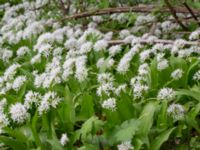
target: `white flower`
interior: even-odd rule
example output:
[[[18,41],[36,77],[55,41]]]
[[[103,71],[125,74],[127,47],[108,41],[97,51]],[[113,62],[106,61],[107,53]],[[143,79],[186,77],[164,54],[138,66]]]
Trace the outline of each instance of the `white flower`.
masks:
[[[25,96],[24,103],[24,105],[26,109],[30,109],[33,103],[34,104],[37,106],[39,102],[39,101],[41,98],[41,96],[38,92],[28,91]]]
[[[174,45],[178,47],[179,48],[183,48],[185,45],[186,41],[182,39],[177,39],[174,43]]]
[[[42,115],[42,114],[47,112],[48,110],[49,112],[50,106],[54,108],[56,108],[59,103],[60,103],[61,99],[61,98],[57,96],[57,93],[49,91],[49,92],[46,93],[42,98],[41,104],[39,105],[38,110],[40,115]]]
[[[100,60],[99,58],[96,64],[97,68],[101,68],[105,62],[105,59],[104,58],[100,58]]]
[[[98,87],[97,91],[97,95],[100,96],[104,95],[103,94],[103,93],[109,96],[111,93],[112,92],[116,89],[114,88],[112,83],[110,83],[112,82],[103,84],[99,87]]]
[[[181,78],[183,74],[183,70],[181,69],[177,69],[175,70],[171,73],[171,77],[175,80],[177,80]]]
[[[175,97],[175,91],[171,88],[162,88],[159,92],[157,96],[158,100],[173,100]]]
[[[120,52],[121,52],[122,48],[121,50],[121,45],[113,45],[115,46],[111,46],[109,49],[109,55],[114,56]]]
[[[14,64],[12,65],[9,67],[8,67],[4,73],[4,79],[7,80],[12,80],[14,77],[16,73],[18,68],[22,66],[18,64]]]
[[[64,146],[68,143],[66,142],[69,142],[69,138],[68,138],[67,134],[62,134],[60,141],[61,145]]]
[[[54,57],[59,56],[62,54],[63,50],[61,47],[59,47],[53,50],[53,55]]]
[[[91,51],[92,47],[92,43],[91,42],[87,42],[83,44],[80,49],[79,53],[81,54],[85,54]]]
[[[76,69],[75,76],[79,81],[80,82],[84,81],[84,79],[85,81],[88,75],[88,71],[86,67],[86,56],[81,56],[77,58],[75,63]]]
[[[167,59],[163,59],[159,61],[157,65],[157,70],[161,71],[167,68],[168,68],[169,64],[168,65],[168,60]]]
[[[138,71],[139,75],[147,75],[148,73],[148,71],[149,67],[147,63],[143,63],[145,64],[140,65]]]
[[[140,53],[140,61],[143,62],[151,57],[150,56],[151,51],[150,50],[146,50]]]
[[[0,51],[0,59],[4,60],[2,61],[4,62],[8,62],[11,57],[13,56],[13,52],[11,50],[3,49],[4,50]]]
[[[103,20],[102,16],[93,16],[92,18],[94,22],[95,22],[99,23],[103,21]]]
[[[138,99],[138,98],[142,98],[144,92],[146,92],[149,88],[147,85],[143,84],[139,83],[141,82],[136,82],[133,86],[133,96]]]
[[[94,50],[97,51],[105,50],[107,48],[108,44],[106,40],[100,40],[96,42],[94,46]]]
[[[130,66],[130,63],[135,54],[138,53],[139,50],[141,46],[139,45],[135,45],[130,51],[123,56],[119,63],[117,67],[117,70],[118,72],[123,74],[127,72]]]
[[[19,91],[19,90],[23,84],[24,84],[27,79],[26,76],[18,76],[14,81],[12,87],[15,91]]]
[[[130,35],[130,31],[125,29],[123,30],[121,30],[119,34],[120,38],[123,39]]]
[[[178,104],[172,104],[168,107],[167,111],[170,116],[175,120],[180,120],[184,118],[184,113],[185,111],[182,105]]]
[[[124,142],[119,145],[117,145],[118,150],[132,150],[135,148],[131,145],[131,141],[127,141],[125,142]]]
[[[198,70],[193,76],[193,80],[199,81],[200,79],[200,70]]]
[[[73,49],[78,47],[78,42],[75,38],[71,38],[67,40],[64,45],[65,47],[65,48],[69,49]]]
[[[25,107],[20,103],[15,103],[17,104],[12,104],[10,108],[10,110],[11,118],[14,122],[19,123],[19,124],[24,122],[28,119],[29,115]]]
[[[98,78],[97,79],[99,83],[103,84],[111,82],[115,81],[114,80],[114,78],[112,74],[110,73],[100,73],[102,74],[98,74]]]
[[[106,100],[104,100],[103,104],[102,102],[102,107],[105,109],[109,109],[113,111],[116,109],[116,99],[114,98],[110,98]]]
[[[200,31],[200,30],[199,30],[192,32],[189,37],[190,40],[198,40],[199,39]]]
[[[34,56],[31,60],[31,64],[40,63],[41,61],[41,54],[38,54]]]
[[[119,85],[115,90],[115,94],[119,96],[121,92],[126,92],[126,90],[127,84],[121,84],[123,85]]]
[[[21,47],[17,50],[17,54],[18,58],[19,56],[23,56],[28,52],[30,51],[28,47],[24,46],[22,47]]]

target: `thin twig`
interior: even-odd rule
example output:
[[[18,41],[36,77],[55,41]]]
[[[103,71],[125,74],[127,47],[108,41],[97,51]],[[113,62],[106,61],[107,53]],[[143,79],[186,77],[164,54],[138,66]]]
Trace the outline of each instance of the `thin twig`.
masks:
[[[66,15],[68,13],[67,9],[66,9],[63,1],[61,0],[59,0],[61,10],[62,10],[63,15]]]
[[[200,27],[200,23],[197,17],[193,12],[192,10],[186,2],[183,3],[186,8],[187,8],[191,15],[194,19],[194,21],[195,19]]]
[[[153,11],[159,7],[157,6],[158,7],[150,5],[148,6],[140,6],[124,7],[108,8],[92,10],[79,13],[74,14],[69,16],[64,17],[62,20],[71,19],[76,19],[88,17],[96,15],[103,15],[117,13],[124,13],[135,12],[148,13]],[[175,7],[177,13],[184,13],[188,14],[189,13],[187,9],[184,7]],[[170,12],[172,11],[168,8],[162,8],[158,11],[161,12]],[[194,14],[200,14],[200,11],[196,9],[193,9]]]
[[[153,41],[154,44],[158,43],[167,44],[174,44],[174,40],[166,40],[162,39],[158,39]],[[107,43],[111,45],[124,44],[128,44],[123,40],[112,40]],[[185,45],[188,45],[199,46],[200,43],[196,41],[185,41]],[[144,44],[150,43],[149,42],[149,41],[145,39],[141,39],[140,38],[139,43]]]
[[[165,2],[171,12],[171,13],[175,19],[178,24],[185,30],[188,30],[188,28],[181,22],[176,14],[176,11],[169,2],[168,0],[165,0]]]

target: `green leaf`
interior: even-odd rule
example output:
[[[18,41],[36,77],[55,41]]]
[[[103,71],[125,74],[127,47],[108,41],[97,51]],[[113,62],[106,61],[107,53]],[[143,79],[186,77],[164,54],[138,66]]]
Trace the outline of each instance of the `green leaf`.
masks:
[[[139,121],[135,119],[130,119],[132,120],[128,120],[124,122],[119,126],[118,125],[114,131],[114,133],[112,133],[111,137],[111,141],[115,142],[119,142],[128,141],[132,139],[138,129],[138,128],[140,124],[140,122]]]
[[[82,118],[85,118],[86,119],[91,117],[94,113],[94,108],[93,108],[94,106],[93,101],[93,97],[87,93],[85,93],[81,98],[81,108],[80,115],[84,117]]]
[[[4,144],[8,146],[14,150],[28,150],[26,146],[24,146],[26,145],[18,141],[8,137],[4,136],[0,136],[0,141],[4,143]]]
[[[157,136],[153,142],[151,143],[150,150],[159,150],[162,144],[166,141],[167,141],[170,135],[175,128],[170,128],[172,129],[169,129],[163,132],[158,136]]]
[[[184,95],[194,98],[196,100],[200,101],[200,92],[190,90],[184,89],[182,89],[178,91],[177,90],[176,95],[180,95],[180,96]]]
[[[75,110],[74,103],[72,97],[72,95],[70,91],[68,86],[66,84],[64,94],[64,102],[62,107],[59,112],[60,114],[60,116],[66,128],[70,130],[73,130],[73,128],[75,121]]]
[[[40,139],[37,129],[38,114],[38,111],[36,110],[35,114],[32,120],[31,127],[32,133],[37,146],[41,148],[41,150],[43,149],[43,146]]]
[[[13,130],[13,129],[8,128],[10,127],[5,127],[7,128],[4,128],[4,131],[10,136],[14,138],[16,138],[16,140],[20,142],[25,143],[27,142],[27,138],[26,137],[22,132],[23,131],[19,131],[21,130],[17,128]]]
[[[81,135],[81,138],[84,140],[86,140],[87,136],[96,134],[96,133],[103,125],[104,124],[103,121],[99,120],[96,116],[93,116],[90,118],[83,124],[81,129],[77,130],[75,140],[79,139]]]
[[[153,118],[154,114],[157,104],[158,103],[152,102],[151,102],[147,104],[144,108],[141,114],[139,119],[141,123],[141,125],[139,129],[139,132],[142,136],[147,135],[148,135],[150,130],[153,123]]]
[[[138,133],[140,137],[143,142],[143,143],[147,144],[148,147],[149,145],[149,140],[148,135],[153,124],[154,118],[153,120],[155,110],[156,110],[157,103],[153,102],[151,102],[147,104],[144,108],[141,114],[139,119],[141,124],[139,127],[138,132]]]

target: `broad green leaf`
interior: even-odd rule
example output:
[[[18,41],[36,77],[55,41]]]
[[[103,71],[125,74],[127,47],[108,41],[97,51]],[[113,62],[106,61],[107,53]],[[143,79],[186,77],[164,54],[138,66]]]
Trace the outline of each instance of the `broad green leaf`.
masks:
[[[151,102],[147,104],[144,108],[141,114],[140,113],[140,117],[139,119],[141,123],[141,126],[139,128],[139,134],[141,134],[143,136],[148,135],[153,123],[154,118],[153,120],[154,113],[156,109],[157,103],[156,103]]]
[[[127,141],[131,140],[136,133],[140,125],[140,122],[139,121],[135,119],[130,119],[132,120],[128,120],[124,122],[119,126],[117,126],[111,136],[111,141],[116,142],[120,142]]]
[[[155,138],[154,142],[153,140],[150,146],[150,150],[159,150],[162,144],[166,141],[167,141],[170,135],[175,128],[170,128],[172,129],[169,129],[163,132]]]
[[[149,140],[148,136],[150,132],[150,130],[153,124],[154,120],[154,113],[156,109],[157,105],[157,103],[149,102],[151,103],[146,104],[146,105],[143,110],[141,114],[140,113],[140,118],[139,118],[141,125],[139,126],[138,133],[142,141],[149,146]]]
[[[104,125],[103,121],[99,120],[96,116],[93,116],[87,120],[82,126],[81,129],[77,130],[75,140],[79,139],[80,137],[84,140],[88,137],[86,136],[93,135],[103,126],[103,123]]]
[[[180,96],[185,95],[193,98],[198,101],[200,101],[200,92],[190,90],[186,89],[182,89],[178,91],[177,90],[176,95],[179,95],[177,96],[181,95]]]
[[[4,143],[4,144],[8,146],[14,150],[28,150],[25,144],[22,143],[9,137],[4,136],[0,136],[0,141]]]
[[[38,114],[38,111],[36,110],[35,114],[32,120],[31,127],[32,132],[36,145],[42,149],[40,150],[43,150],[43,146],[40,139],[37,129]]]
[[[87,93],[85,93],[81,98],[80,96],[81,100],[81,110],[80,115],[87,119],[88,118],[90,118],[94,113],[94,108],[93,108],[94,106],[93,101],[93,97]]]

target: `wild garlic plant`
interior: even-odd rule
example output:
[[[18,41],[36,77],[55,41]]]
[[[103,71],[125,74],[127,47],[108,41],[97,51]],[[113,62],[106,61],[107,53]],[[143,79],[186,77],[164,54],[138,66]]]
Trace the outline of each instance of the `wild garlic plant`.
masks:
[[[160,14],[131,13],[117,13],[101,16],[93,16],[87,19],[87,26],[78,21],[72,20],[59,21],[63,15],[61,9],[57,5],[60,1],[42,0],[30,1],[23,0],[17,3],[5,3],[0,5],[0,11],[3,15],[0,21],[0,145],[2,149],[8,149],[19,150],[23,149],[60,150],[65,149],[96,150],[100,149],[139,150],[180,149],[184,147],[188,149],[195,149],[193,143],[200,144],[199,140],[200,129],[199,125],[200,95],[200,87],[199,83],[200,77],[200,47],[198,43],[200,36],[200,30],[193,27],[191,34],[177,33],[182,30],[179,24],[173,21],[171,15],[164,15],[162,20]],[[79,11],[74,0],[71,5],[69,16]],[[157,23],[154,32],[150,33],[150,25]],[[179,18],[191,17],[190,15],[178,13]],[[95,8],[92,3],[88,8]]]

